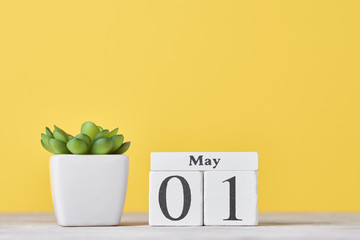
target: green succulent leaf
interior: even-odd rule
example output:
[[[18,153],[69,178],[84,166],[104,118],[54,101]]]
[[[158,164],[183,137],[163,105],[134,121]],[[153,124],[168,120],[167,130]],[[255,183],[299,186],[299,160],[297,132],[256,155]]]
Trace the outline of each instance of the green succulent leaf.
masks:
[[[54,152],[49,143],[49,140],[52,139],[47,136],[48,135],[42,134],[43,135],[46,137],[44,137],[42,136],[41,143],[44,148],[49,152],[54,154]]]
[[[92,141],[93,142],[94,142],[99,139],[103,138],[107,138],[109,134],[109,131],[108,130],[104,130],[102,131],[95,136]]]
[[[42,139],[41,142],[41,143],[44,149],[45,149],[49,152],[53,154],[54,154],[53,150],[49,147],[51,146],[47,146],[43,141]]]
[[[54,130],[53,134],[55,139],[59,140],[65,143],[69,140],[69,136],[66,133],[64,134],[61,132],[57,130]]]
[[[108,137],[110,138],[116,135],[118,131],[118,128],[115,129],[110,132]]]
[[[41,142],[44,147],[45,144],[45,147],[44,148],[49,151],[53,153],[53,149],[52,151],[51,147],[49,143],[50,138],[51,139],[53,139],[48,136],[42,133],[41,136]]]
[[[75,137],[70,134],[66,134],[68,135],[68,140],[70,140],[74,138]]]
[[[50,139],[49,141],[50,145],[53,150],[55,154],[67,154],[71,152],[67,149],[65,142],[55,139]]]
[[[123,135],[114,135],[116,136],[112,136],[111,139],[113,140],[114,144],[114,145],[111,152],[113,152],[119,148],[123,143],[124,139]]]
[[[82,126],[81,129],[81,133],[83,133],[87,135],[92,139],[100,132],[99,128],[92,122],[88,121],[89,122],[85,122]]]
[[[115,154],[122,154],[124,153],[128,150],[130,146],[130,142],[126,142],[122,144],[118,149],[113,152]]]
[[[46,134],[46,135],[50,137],[50,138],[54,138],[52,131],[47,127],[45,128]]]
[[[63,130],[55,125],[54,126],[54,132],[55,130],[59,132],[65,136],[69,135]]]
[[[88,151],[88,145],[85,141],[80,139],[81,138],[74,138],[70,140],[69,140],[66,145],[69,151],[74,154],[86,154]]]
[[[110,153],[112,149],[114,144],[112,139],[110,138],[101,138],[92,143],[92,144],[89,151],[90,154],[106,154]]]
[[[97,126],[100,132],[104,130],[103,129],[101,126]]]
[[[51,138],[52,137],[50,137],[43,133],[41,133],[41,139],[45,144],[49,144],[48,143]]]
[[[86,142],[89,147],[91,143],[91,138],[87,135],[83,133],[81,133],[75,136],[77,137],[74,138],[78,138]]]

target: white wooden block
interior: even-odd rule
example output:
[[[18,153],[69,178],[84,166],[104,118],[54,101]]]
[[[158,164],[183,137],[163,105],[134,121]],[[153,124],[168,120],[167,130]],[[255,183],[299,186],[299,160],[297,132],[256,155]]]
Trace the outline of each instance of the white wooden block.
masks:
[[[257,171],[210,171],[204,173],[204,225],[258,225],[258,210],[257,175]]]
[[[187,171],[150,171],[150,178],[149,203],[149,226],[199,226],[203,225],[203,172],[197,171],[185,172]]]
[[[152,152],[151,155],[151,170],[177,171],[181,170],[186,171],[190,171],[194,170],[199,171],[212,171],[221,170],[225,171],[242,170],[258,170],[258,152]]]

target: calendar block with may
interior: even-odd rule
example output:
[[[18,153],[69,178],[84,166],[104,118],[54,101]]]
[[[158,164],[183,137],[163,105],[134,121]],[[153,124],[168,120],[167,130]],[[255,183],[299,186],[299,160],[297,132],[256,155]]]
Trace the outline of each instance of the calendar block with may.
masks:
[[[149,199],[149,225],[156,226],[188,226],[211,225],[257,225],[258,221],[258,191],[257,186],[258,156],[258,152],[157,152],[151,154],[150,190]]]

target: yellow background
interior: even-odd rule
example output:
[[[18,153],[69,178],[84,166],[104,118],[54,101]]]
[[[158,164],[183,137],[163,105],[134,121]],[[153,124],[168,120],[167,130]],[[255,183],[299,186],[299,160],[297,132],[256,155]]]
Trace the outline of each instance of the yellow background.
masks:
[[[0,1],[0,101],[1,105],[0,170],[0,212],[33,212],[52,211],[48,167],[49,154],[40,146],[40,134],[45,127],[55,124],[75,135],[84,121],[90,120],[109,129],[117,127],[133,143],[128,153],[131,161],[128,193],[125,211],[146,211],[148,207],[148,176],[151,151],[258,151],[260,156],[259,187],[259,211],[360,211],[360,107],[360,1],[286,1],[211,1],[207,0],[143,1]]]

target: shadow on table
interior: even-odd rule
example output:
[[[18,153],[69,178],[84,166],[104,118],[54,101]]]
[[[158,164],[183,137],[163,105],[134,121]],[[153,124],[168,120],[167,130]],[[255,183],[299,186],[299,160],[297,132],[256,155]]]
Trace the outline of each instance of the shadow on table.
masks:
[[[332,223],[326,222],[307,222],[303,221],[305,222],[259,222],[258,226],[288,226],[305,225],[327,225]],[[123,222],[119,225],[122,226],[139,226],[143,225],[148,226],[148,222],[146,221],[141,221],[143,222],[137,221],[133,222]]]
[[[139,212],[141,213],[124,213],[121,219],[120,226],[133,226],[148,225],[148,213],[144,213]]]
[[[146,225],[147,227],[148,223],[147,221],[140,222],[136,221],[137,222],[124,222],[120,223],[120,226],[137,226]]]

